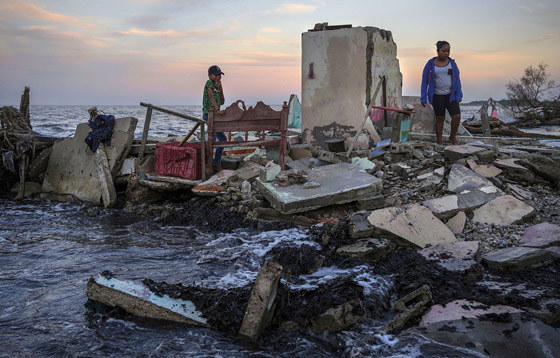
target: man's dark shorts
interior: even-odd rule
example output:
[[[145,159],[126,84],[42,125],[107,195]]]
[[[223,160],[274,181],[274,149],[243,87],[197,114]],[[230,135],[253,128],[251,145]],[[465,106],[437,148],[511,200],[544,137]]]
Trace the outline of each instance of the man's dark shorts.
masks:
[[[447,109],[451,117],[452,117],[461,113],[460,110],[459,103],[456,101],[450,102],[450,94],[445,95],[441,95],[433,94],[433,106],[436,117],[445,117],[445,110]]]

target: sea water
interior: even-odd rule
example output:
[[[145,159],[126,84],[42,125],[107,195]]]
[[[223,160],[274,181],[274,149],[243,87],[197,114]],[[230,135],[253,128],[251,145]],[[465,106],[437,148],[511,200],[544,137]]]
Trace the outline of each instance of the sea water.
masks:
[[[408,334],[390,335],[378,333],[384,322],[368,319],[337,334],[318,334],[298,330],[279,332],[272,344],[250,342],[212,329],[134,319],[108,319],[87,313],[85,307],[87,280],[105,270],[112,271],[121,280],[148,279],[214,288],[233,288],[252,284],[272,249],[282,246],[298,247],[305,245],[320,251],[320,246],[309,238],[306,229],[295,229],[264,231],[241,229],[228,233],[204,231],[194,226],[163,226],[151,217],[137,216],[118,209],[102,209],[86,203],[63,203],[37,199],[27,199],[18,202],[0,198],[0,357],[328,357],[465,357],[478,355],[463,349],[436,343],[421,336]],[[332,280],[343,277],[351,279],[364,289],[365,300],[380,301],[392,294],[393,277],[377,275],[373,267],[361,265],[352,268],[324,267],[314,273],[294,278],[290,290],[311,290]],[[31,122],[35,131],[44,136],[63,137],[72,135],[77,124],[88,120],[87,106],[31,106]],[[185,134],[192,125],[180,118],[157,114],[152,117],[151,135]],[[138,106],[97,106],[108,115],[138,117],[140,129],[146,108]],[[201,106],[162,106],[197,118],[201,115]],[[100,212],[92,218],[86,214],[91,207]],[[141,129],[135,132],[140,137]]]

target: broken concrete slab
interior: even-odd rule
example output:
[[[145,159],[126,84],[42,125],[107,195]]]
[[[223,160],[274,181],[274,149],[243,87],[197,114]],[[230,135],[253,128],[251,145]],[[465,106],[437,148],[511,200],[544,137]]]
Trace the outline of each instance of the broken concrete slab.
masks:
[[[349,226],[349,233],[350,237],[355,239],[358,238],[365,238],[373,236],[376,230],[376,228],[369,222],[367,218],[371,213],[371,211],[359,211],[353,215],[350,219]]]
[[[460,193],[466,190],[471,190],[494,185],[490,181],[481,175],[476,173],[462,165],[458,164],[453,164],[449,173],[447,190],[456,193]]]
[[[520,159],[512,158],[507,159],[501,159],[494,161],[494,165],[499,168],[504,170],[511,176],[515,178],[523,181],[527,181],[532,182],[535,178],[533,172],[529,169],[516,163]]]
[[[390,240],[381,238],[368,238],[356,241],[354,244],[342,246],[337,249],[336,253],[343,256],[356,257],[373,260],[380,259],[386,257],[389,253],[395,249],[396,245]]]
[[[489,357],[500,357],[504,358],[517,357],[546,358],[560,356],[560,346],[557,341],[560,334],[560,328],[554,328],[537,319],[528,319],[520,314],[509,314],[505,320],[478,319],[474,318],[453,320],[437,322],[428,326],[411,328],[405,334],[417,334],[442,344],[458,347],[464,351],[456,356]],[[469,352],[474,353],[469,356]]]
[[[440,219],[447,218],[453,216],[460,211],[469,211],[479,207],[504,194],[493,185],[491,186],[485,187],[468,191],[458,194],[450,195],[424,201],[421,204],[427,207]]]
[[[554,246],[560,246],[560,226],[559,226],[547,222],[535,225],[525,228],[521,241],[522,246],[538,248],[544,248]]]
[[[248,161],[243,167],[238,169],[231,175],[230,182],[236,182],[241,186],[242,181],[249,181],[251,184],[257,178],[258,178],[260,174],[260,170],[263,166],[259,164],[252,161]]]
[[[419,325],[421,328],[439,322],[475,318],[488,314],[493,314],[497,315],[504,314],[520,313],[522,310],[509,306],[499,305],[488,306],[478,302],[465,300],[461,299],[450,302],[444,305],[434,305],[429,310],[422,318]]]
[[[198,311],[195,305],[192,301],[171,298],[166,294],[160,296],[153,292],[147,287],[140,282],[132,281],[123,281],[112,278],[108,278],[100,275],[95,278],[91,278],[87,284],[87,295],[89,299],[96,301],[111,307],[119,307],[132,314],[142,317],[167,320],[184,323],[204,326],[208,325],[207,319],[203,317],[202,313]]]
[[[318,333],[326,331],[331,332],[336,332],[347,328],[364,319],[366,315],[366,311],[360,300],[352,300],[341,305],[330,309],[324,313],[310,320],[312,330]]]
[[[377,209],[382,208],[385,206],[385,197],[381,194],[374,194],[369,196],[368,196],[357,200],[358,207],[363,210],[373,210]]]
[[[466,214],[462,211],[460,211],[453,217],[446,222],[446,226],[451,230],[451,232],[457,235],[462,233],[464,229],[466,222],[466,218],[467,220]]]
[[[42,197],[53,198],[59,200],[70,200],[77,199],[98,204],[101,199],[101,188],[98,178],[95,154],[89,149],[84,140],[90,130],[86,123],[82,123],[77,126],[74,136],[63,140],[54,144],[43,183]],[[126,157],[130,149],[138,119],[131,117],[116,119],[110,146],[106,147],[109,169],[113,178],[117,175],[120,170],[123,161]]]
[[[423,249],[418,252],[429,260],[438,262],[437,264],[449,271],[458,272],[464,272],[469,271],[478,266],[479,246],[479,241],[464,241],[446,244],[442,244]]]
[[[526,204],[510,195],[505,195],[492,200],[474,211],[473,222],[488,224],[501,225],[503,226],[516,224],[522,222],[535,214],[535,209],[531,206]]]
[[[380,192],[382,188],[382,180],[366,173],[362,168],[346,163],[339,163],[321,167],[308,171],[308,180],[318,183],[320,187],[310,190],[299,184],[282,187],[275,186],[275,182],[264,183],[260,179],[255,180],[256,186],[275,209],[285,214],[304,212],[330,205],[347,203]]]
[[[49,158],[52,151],[52,147],[48,147],[42,151],[31,163],[29,167],[28,177],[31,179],[39,179],[43,173],[47,170]]]
[[[274,301],[276,297],[277,289],[283,268],[277,263],[273,261],[267,261],[258,273],[255,284],[252,289],[248,304],[241,326],[239,333],[254,340],[258,338],[266,327],[270,324],[274,313],[275,306]]]
[[[100,143],[96,152],[96,160],[97,172],[101,190],[102,201],[105,208],[112,207],[116,204],[117,198],[116,192],[112,178],[110,170],[106,152],[104,144]]]
[[[469,145],[451,145],[444,148],[444,154],[449,160],[454,161],[473,155],[486,149]]]
[[[382,232],[386,233],[407,244],[422,248],[428,245],[456,242],[456,238],[446,225],[433,215],[429,208],[416,204],[410,204],[410,205],[380,209],[373,211],[368,217],[369,223]]]
[[[515,184],[507,183],[506,186],[506,191],[518,199],[523,201],[526,200],[530,200],[534,197],[533,196],[532,192],[529,191],[524,189],[520,186]]]
[[[474,160],[468,159],[467,163],[471,169],[472,170],[476,173],[486,178],[491,178],[496,176],[502,173],[502,170],[490,164],[477,164]]]
[[[488,266],[490,268],[498,270],[519,270],[531,266],[535,264],[554,259],[549,251],[535,248],[523,247],[511,247],[496,250],[484,255],[482,259]]]

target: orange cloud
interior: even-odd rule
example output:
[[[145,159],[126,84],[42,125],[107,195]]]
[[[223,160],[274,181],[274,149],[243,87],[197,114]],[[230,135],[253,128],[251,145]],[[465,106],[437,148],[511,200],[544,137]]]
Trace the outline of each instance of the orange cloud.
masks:
[[[52,12],[45,10],[33,4],[19,1],[8,1],[10,0],[0,3],[0,14],[4,15],[9,18],[24,19],[34,21],[42,21],[81,28],[95,28],[95,25],[88,22],[83,19],[81,19]]]

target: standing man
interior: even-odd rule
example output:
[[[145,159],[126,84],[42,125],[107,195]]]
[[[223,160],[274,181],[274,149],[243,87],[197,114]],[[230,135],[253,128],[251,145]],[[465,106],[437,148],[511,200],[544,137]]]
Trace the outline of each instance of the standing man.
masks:
[[[203,120],[208,121],[208,114],[211,109],[216,114],[224,114],[225,110],[220,110],[220,107],[225,101],[221,80],[221,76],[225,75],[217,65],[213,65],[208,70],[208,79],[205,85],[203,95]],[[222,171],[221,165],[222,153],[224,148],[221,147],[216,148],[216,152],[213,163],[213,172],[218,172]],[[217,142],[222,141],[227,141],[227,138],[223,132],[216,132],[214,135],[213,140]]]

